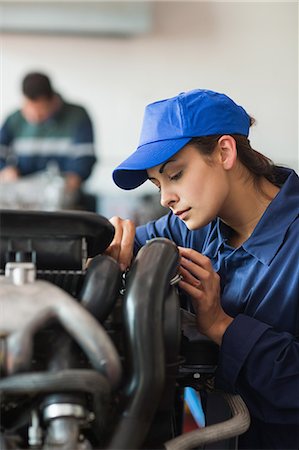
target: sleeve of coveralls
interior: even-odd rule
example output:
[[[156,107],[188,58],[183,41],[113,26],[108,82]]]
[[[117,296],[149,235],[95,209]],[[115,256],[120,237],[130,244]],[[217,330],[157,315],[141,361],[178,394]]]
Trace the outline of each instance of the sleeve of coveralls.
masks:
[[[254,416],[264,421],[272,423],[289,424],[299,423],[299,341],[292,335],[286,332],[278,332],[266,324],[246,315],[240,314],[233,321],[225,332],[221,347],[217,376],[218,387],[231,391],[240,393]]]

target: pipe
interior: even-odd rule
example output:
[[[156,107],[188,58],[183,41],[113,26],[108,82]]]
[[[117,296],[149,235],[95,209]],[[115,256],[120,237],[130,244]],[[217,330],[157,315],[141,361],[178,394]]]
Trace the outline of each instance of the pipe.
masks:
[[[124,323],[126,334],[129,374],[128,381],[124,388],[124,394],[127,401],[127,405],[113,434],[113,438],[108,448],[113,449],[139,449],[142,445],[146,436],[159,403],[164,386],[165,378],[165,358],[164,351],[165,347],[163,322],[164,305],[165,299],[171,288],[170,281],[177,272],[179,264],[179,253],[176,245],[167,239],[158,238],[150,241],[140,250],[129,273],[124,302]]]
[[[119,295],[121,284],[121,272],[119,264],[115,260],[108,256],[104,255],[97,255],[91,262],[88,268],[81,291],[78,297],[84,307],[102,324],[113,308]]]
[[[8,374],[24,371],[30,366],[33,347],[33,338],[36,332],[43,328],[50,320],[56,318],[73,339],[78,343],[89,359],[93,367],[108,378],[112,386],[116,387],[120,381],[122,369],[119,355],[111,339],[106,331],[97,320],[68,294],[50,283],[40,280],[20,286],[13,285],[6,277],[0,277],[1,299],[1,307],[4,313],[0,317],[0,333],[6,337],[7,348],[6,355],[6,370]]]
[[[239,395],[233,395],[226,393],[220,393],[228,403],[232,413],[232,418],[217,424],[213,425],[184,434],[166,442],[163,446],[168,450],[186,450],[198,448],[200,446],[237,436],[244,433],[249,428],[250,422],[250,418],[248,410],[245,404]]]
[[[93,394],[102,394],[104,397],[108,395],[110,391],[110,385],[106,377],[93,370],[85,369],[72,369],[70,370],[63,370],[59,372],[35,372],[18,374],[7,377],[0,380],[0,393],[15,395],[27,395],[43,393],[70,392],[78,391]]]

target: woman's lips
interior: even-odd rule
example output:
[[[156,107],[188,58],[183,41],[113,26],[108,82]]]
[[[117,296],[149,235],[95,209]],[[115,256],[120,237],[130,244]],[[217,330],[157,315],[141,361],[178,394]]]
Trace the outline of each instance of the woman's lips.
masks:
[[[192,208],[188,208],[188,209],[175,212],[174,214],[180,218],[182,220],[184,220],[188,214],[188,213],[191,209]]]

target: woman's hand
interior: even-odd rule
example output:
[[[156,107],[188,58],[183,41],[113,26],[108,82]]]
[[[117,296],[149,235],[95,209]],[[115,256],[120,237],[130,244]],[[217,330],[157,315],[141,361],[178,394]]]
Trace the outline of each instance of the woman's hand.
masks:
[[[197,319],[198,328],[200,332],[213,340],[220,345],[222,341],[223,334],[233,319],[223,311],[220,301],[220,277],[213,269],[210,259],[194,250],[185,248],[179,247],[181,258],[181,264],[180,271],[184,279],[178,285],[191,296]]]
[[[122,271],[124,271],[130,266],[133,256],[133,252],[135,233],[135,227],[134,223],[130,220],[126,219],[126,220],[115,216],[110,219],[110,221],[115,228],[115,235],[113,240],[108,248],[106,249],[105,254],[109,255],[119,262]]]

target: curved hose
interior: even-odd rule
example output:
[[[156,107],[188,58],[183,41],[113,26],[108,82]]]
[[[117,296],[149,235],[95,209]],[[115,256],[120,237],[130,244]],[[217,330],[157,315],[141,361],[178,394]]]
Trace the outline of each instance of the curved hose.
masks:
[[[111,338],[103,327],[83,306],[78,303],[69,295],[56,286],[41,280],[19,286],[11,283],[9,279],[0,277],[1,297],[1,306],[4,312],[0,317],[0,330],[2,335],[6,336],[7,350],[7,363],[6,372],[10,374],[27,370],[31,360],[33,348],[33,336],[52,319],[57,319],[64,328],[82,349],[95,369],[106,376],[113,387],[117,386],[121,378],[122,369],[119,355]]]
[[[88,268],[84,281],[84,283],[78,297],[84,307],[101,323],[103,323],[115,305],[121,285],[121,272],[119,264],[112,258],[106,255],[97,255],[91,262]]]
[[[109,449],[137,449],[141,447],[150,427],[152,419],[158,406],[165,383],[165,358],[164,351],[165,347],[163,323],[164,303],[171,287],[170,281],[177,271],[179,262],[179,254],[176,245],[167,239],[159,238],[150,241],[140,250],[129,274],[124,303],[124,321],[128,353],[129,378],[124,390],[127,401],[127,405],[117,426]]]
[[[93,370],[83,369],[74,369],[70,370],[63,370],[59,372],[50,373],[48,372],[24,373],[11,376],[0,380],[0,393],[15,395],[24,394],[67,392],[79,391],[94,394],[99,394],[107,395],[110,391],[110,386],[109,382],[105,376]]]
[[[210,426],[184,434],[166,442],[163,446],[168,450],[183,450],[193,449],[206,444],[237,436],[244,433],[249,428],[250,422],[250,416],[247,408],[240,396],[225,393],[221,393],[231,409],[232,414],[232,418],[217,424]]]

